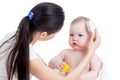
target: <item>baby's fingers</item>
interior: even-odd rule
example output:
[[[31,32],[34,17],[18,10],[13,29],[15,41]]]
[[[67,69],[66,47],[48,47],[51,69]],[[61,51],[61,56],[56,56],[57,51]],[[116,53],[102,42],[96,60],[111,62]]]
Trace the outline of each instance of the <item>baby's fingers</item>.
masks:
[[[61,61],[59,63],[59,69],[63,68],[66,64],[65,62]]]

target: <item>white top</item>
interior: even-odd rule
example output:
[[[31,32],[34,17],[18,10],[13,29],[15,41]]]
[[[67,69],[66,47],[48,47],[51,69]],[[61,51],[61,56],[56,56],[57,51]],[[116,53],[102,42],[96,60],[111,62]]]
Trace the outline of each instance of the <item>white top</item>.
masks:
[[[0,48],[0,80],[7,80],[7,73],[6,73],[6,59],[7,59],[7,57],[9,55],[9,53],[13,46],[15,42],[15,41],[13,41],[13,39],[4,44],[6,43]],[[34,58],[39,58],[38,54],[34,51],[33,46],[30,44],[29,49],[30,51],[29,51],[30,52],[30,60],[34,59]],[[6,35],[2,40],[0,40],[0,45],[16,33],[15,32],[13,32]],[[15,75],[13,80],[18,80],[15,78]],[[8,50],[6,50],[8,48],[8,46],[10,46]],[[11,46],[10,45],[11,45]]]

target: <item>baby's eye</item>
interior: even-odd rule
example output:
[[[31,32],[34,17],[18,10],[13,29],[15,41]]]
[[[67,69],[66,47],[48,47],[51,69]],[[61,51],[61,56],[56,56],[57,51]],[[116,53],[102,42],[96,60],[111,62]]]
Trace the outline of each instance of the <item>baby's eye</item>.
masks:
[[[82,34],[78,34],[79,37],[84,36]]]
[[[70,34],[70,36],[75,36],[72,34]]]

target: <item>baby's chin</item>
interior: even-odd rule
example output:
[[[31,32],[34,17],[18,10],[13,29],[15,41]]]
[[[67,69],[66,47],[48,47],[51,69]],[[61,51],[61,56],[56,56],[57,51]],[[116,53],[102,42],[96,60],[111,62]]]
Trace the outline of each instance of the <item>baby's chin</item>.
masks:
[[[71,45],[70,45],[74,50],[81,51],[85,49],[82,47],[79,46],[81,45],[74,43]]]
[[[83,48],[76,46],[71,46],[74,50],[79,51],[87,51],[85,50],[87,49]]]
[[[74,50],[81,51],[82,49],[76,46],[72,46],[72,47]]]

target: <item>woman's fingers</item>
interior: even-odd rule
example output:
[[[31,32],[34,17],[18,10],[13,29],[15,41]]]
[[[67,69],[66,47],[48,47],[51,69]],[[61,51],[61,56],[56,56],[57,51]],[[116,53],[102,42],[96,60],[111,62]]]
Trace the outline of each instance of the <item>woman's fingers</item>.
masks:
[[[94,34],[92,33],[89,45],[89,50],[91,50],[95,51],[97,49],[101,42],[101,38],[98,33],[97,30],[98,29],[95,29],[95,33]]]
[[[98,46],[99,46],[101,42],[101,38],[99,34],[98,33],[97,28],[95,31],[95,42],[94,40],[96,48],[98,48]]]

